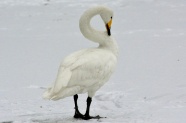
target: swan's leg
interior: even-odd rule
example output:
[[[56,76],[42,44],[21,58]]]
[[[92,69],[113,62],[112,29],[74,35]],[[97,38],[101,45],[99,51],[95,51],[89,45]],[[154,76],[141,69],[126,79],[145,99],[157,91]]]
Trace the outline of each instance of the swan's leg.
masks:
[[[87,99],[87,107],[86,112],[83,119],[86,120],[93,119],[97,119],[104,118],[99,116],[99,115],[94,117],[89,115],[90,107],[92,100],[91,96],[90,98],[89,96]]]
[[[92,102],[92,98],[88,97],[87,100],[87,107],[85,115],[85,118],[90,119],[91,119],[89,114],[91,102]]]
[[[77,93],[75,96],[74,94],[74,98],[75,110],[74,118],[83,118],[84,117],[79,111],[77,103],[78,97]]]

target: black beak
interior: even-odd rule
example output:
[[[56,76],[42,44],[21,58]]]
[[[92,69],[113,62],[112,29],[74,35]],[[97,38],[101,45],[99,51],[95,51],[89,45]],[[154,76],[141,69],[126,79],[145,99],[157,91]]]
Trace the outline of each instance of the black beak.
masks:
[[[107,23],[106,25],[107,33],[110,37],[111,33],[110,29]]]

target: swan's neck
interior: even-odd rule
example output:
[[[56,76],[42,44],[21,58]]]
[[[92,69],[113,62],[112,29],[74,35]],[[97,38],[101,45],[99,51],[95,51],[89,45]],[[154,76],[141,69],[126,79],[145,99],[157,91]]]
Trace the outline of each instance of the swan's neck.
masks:
[[[99,44],[99,47],[98,48],[106,49],[111,51],[117,58],[118,56],[118,45],[114,38],[110,36],[108,40],[103,44]]]
[[[103,42],[104,38],[103,40],[103,35],[105,38],[106,34],[107,33],[100,31],[99,31],[91,27],[90,22],[93,16],[97,15],[101,13],[101,8],[92,8],[86,11],[85,12],[81,17],[79,22],[79,26],[81,31],[84,36],[85,37],[90,40],[95,42],[99,43],[99,44]]]
[[[83,14],[80,19],[79,24],[80,30],[84,36],[86,38],[94,42],[99,43],[99,48],[103,48],[111,50],[117,57],[118,49],[118,47],[116,41],[111,37],[113,36],[108,36],[108,35],[106,31],[99,31],[91,27],[90,22],[93,16],[100,14],[101,14],[103,8],[101,7],[96,7],[91,9],[90,9]]]

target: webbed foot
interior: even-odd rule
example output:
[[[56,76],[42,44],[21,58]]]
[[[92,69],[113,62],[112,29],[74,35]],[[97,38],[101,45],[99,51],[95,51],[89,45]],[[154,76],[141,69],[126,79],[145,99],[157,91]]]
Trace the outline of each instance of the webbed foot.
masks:
[[[99,115],[95,116],[84,115],[84,119],[83,117],[84,120],[94,119],[98,119],[98,120],[102,118],[107,118],[105,117],[100,117]]]
[[[84,118],[84,114],[83,116],[79,111],[75,111],[74,118],[79,118],[83,119]]]

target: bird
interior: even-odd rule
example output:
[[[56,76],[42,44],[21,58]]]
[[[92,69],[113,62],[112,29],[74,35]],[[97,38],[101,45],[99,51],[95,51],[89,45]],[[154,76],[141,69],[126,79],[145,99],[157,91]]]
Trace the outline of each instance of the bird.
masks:
[[[43,95],[44,99],[54,100],[55,101],[66,97],[73,96],[75,107],[75,111],[74,118],[77,118],[85,120],[94,119],[98,119],[103,118],[98,115],[96,116],[90,116],[89,111],[90,113],[90,107],[92,99],[95,95],[96,91],[100,89],[110,78],[116,67],[118,58],[118,46],[116,41],[111,35],[111,27],[114,14],[112,10],[108,7],[103,5],[98,5],[90,8],[85,11],[80,18],[79,23],[79,27],[81,32],[85,38],[96,43],[98,43],[98,47],[89,48],[80,50],[73,53],[68,56],[62,61],[58,70],[57,76],[54,82],[51,87],[47,88]],[[88,93],[86,111],[84,115],[80,113],[77,102],[78,98],[78,94],[82,94],[84,93]],[[104,31],[100,31],[92,27],[90,23],[91,19],[96,15],[100,15],[101,19],[102,19],[106,29]]]

